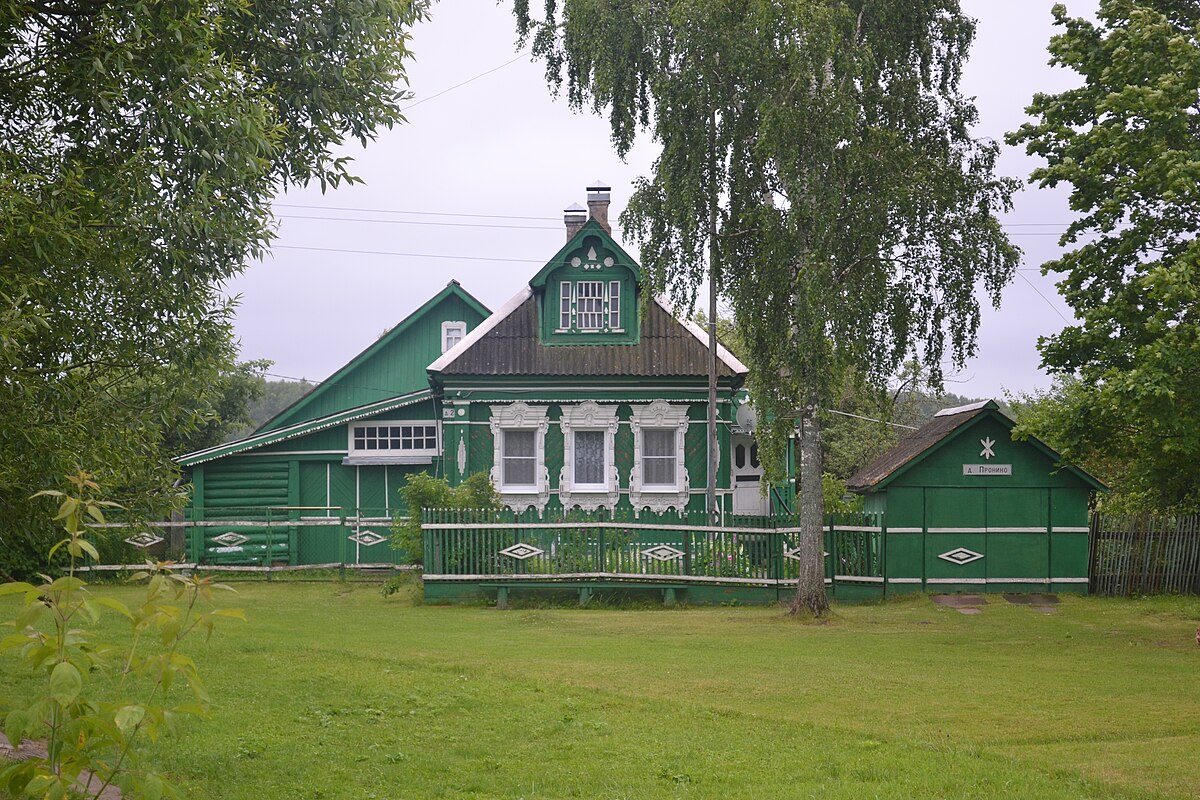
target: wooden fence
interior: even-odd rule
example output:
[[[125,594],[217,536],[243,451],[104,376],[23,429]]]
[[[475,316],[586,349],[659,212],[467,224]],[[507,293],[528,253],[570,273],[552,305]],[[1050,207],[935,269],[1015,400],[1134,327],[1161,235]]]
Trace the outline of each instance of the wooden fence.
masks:
[[[1171,593],[1186,594],[1200,594],[1200,515],[1170,517],[1124,516],[1093,514],[1090,531],[1090,593],[1104,595],[1127,596]]]
[[[799,525],[796,516],[727,516],[718,520],[703,514],[662,514],[649,518],[573,513],[540,517],[530,512],[428,509],[423,514],[425,581],[523,580],[565,578],[655,582],[676,579],[734,584],[795,584],[799,571]],[[829,516],[824,532],[826,578],[883,582],[882,520],[876,515]]]

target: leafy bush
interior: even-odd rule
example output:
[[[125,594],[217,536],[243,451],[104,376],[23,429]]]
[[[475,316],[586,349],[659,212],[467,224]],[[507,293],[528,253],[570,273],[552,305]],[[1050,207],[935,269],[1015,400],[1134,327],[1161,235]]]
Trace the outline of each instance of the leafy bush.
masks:
[[[487,473],[480,472],[472,475],[457,487],[451,487],[445,478],[431,476],[425,472],[408,476],[406,484],[399,490],[409,516],[395,518],[392,527],[392,545],[395,549],[403,551],[405,563],[423,565],[423,536],[421,528],[422,513],[426,509],[440,508],[459,509],[498,509],[500,505],[499,498]]]
[[[100,487],[83,471],[69,479],[74,492],[40,492],[61,501],[55,519],[68,534],[51,547],[50,556],[63,549],[70,556],[66,575],[54,579],[43,575],[39,584],[12,582],[0,585],[0,595],[24,595],[14,618],[3,624],[14,631],[0,640],[0,649],[16,649],[29,669],[45,677],[31,695],[4,699],[4,732],[14,745],[34,736],[47,737],[46,753],[0,768],[0,788],[12,797],[49,798],[98,797],[109,785],[119,787],[123,797],[156,800],[165,794],[179,796],[159,774],[142,766],[139,756],[142,746],[176,730],[184,715],[206,715],[209,701],[194,662],[180,651],[180,643],[197,628],[211,635],[217,617],[245,617],[236,609],[200,610],[200,601],[210,601],[214,589],[228,589],[207,579],[171,573],[169,562],[153,564],[130,579],[148,583],[144,602],[133,610],[113,598],[92,595],[75,573],[78,560],[99,555],[89,538],[105,521],[105,512],[117,504],[96,499]],[[116,611],[129,620],[133,632],[128,649],[95,640],[89,628],[98,621],[102,608]],[[93,693],[93,674],[109,670],[121,675],[115,696],[104,700]],[[168,705],[168,692],[176,681],[190,689],[190,698]]]

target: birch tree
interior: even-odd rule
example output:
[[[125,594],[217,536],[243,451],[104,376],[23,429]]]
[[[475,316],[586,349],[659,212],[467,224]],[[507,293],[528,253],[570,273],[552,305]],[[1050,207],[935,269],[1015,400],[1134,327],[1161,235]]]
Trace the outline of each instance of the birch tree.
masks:
[[[977,111],[958,86],[975,27],[953,0],[570,0],[548,1],[540,19],[531,14],[527,0],[514,0],[517,29],[545,64],[548,84],[574,104],[608,116],[617,153],[625,156],[639,131],[647,128],[662,149],[650,175],[639,180],[621,223],[637,243],[653,289],[669,292],[678,307],[690,307],[709,276],[730,304],[745,342],[751,392],[759,409],[761,447],[770,479],[779,479],[785,446],[797,424],[800,430],[802,573],[793,609],[820,614],[828,607],[823,581],[820,411],[846,368],[880,383],[910,358],[924,364],[936,386],[946,364],[960,364],[973,353],[980,314],[977,286],[997,304],[1000,290],[1014,275],[1018,254],[1002,232],[995,214],[1008,208],[1013,182],[995,177],[996,144],[972,136]]]

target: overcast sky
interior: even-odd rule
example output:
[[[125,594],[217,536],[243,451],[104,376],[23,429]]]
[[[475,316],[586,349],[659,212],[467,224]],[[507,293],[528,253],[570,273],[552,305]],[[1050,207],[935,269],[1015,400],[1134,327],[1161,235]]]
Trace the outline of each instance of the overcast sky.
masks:
[[[586,113],[576,114],[547,91],[541,66],[517,51],[510,5],[481,0],[445,0],[432,6],[432,20],[413,31],[408,123],[384,132],[364,150],[356,145],[346,149],[365,184],[322,193],[316,188],[290,191],[275,203],[280,235],[268,260],[252,263],[227,289],[241,297],[236,324],[243,359],[271,359],[273,375],[315,381],[328,376],[453,279],[493,310],[515,293],[563,243],[562,208],[585,199],[585,186],[598,178],[612,185],[612,219],[615,223],[637,177],[649,173],[657,147],[644,135],[624,164],[613,152],[605,120]],[[999,313],[985,303],[978,355],[946,385],[950,392],[984,398],[1047,387],[1035,347],[1038,336],[1056,333],[1072,316],[1050,278],[1043,278],[1037,267],[1058,252],[1057,237],[1071,217],[1064,192],[1028,187],[1002,222],[1024,254],[1021,272],[1004,292]],[[977,135],[999,140],[1026,120],[1024,109],[1035,91],[1055,92],[1079,83],[1074,73],[1048,67],[1045,47],[1052,32],[1049,0],[964,0],[965,11],[978,20],[977,38],[964,78],[965,92],[976,97],[981,119]],[[1005,145],[999,172],[1024,179],[1037,163]],[[1077,16],[1093,16],[1098,0],[1067,0],[1068,11]]]

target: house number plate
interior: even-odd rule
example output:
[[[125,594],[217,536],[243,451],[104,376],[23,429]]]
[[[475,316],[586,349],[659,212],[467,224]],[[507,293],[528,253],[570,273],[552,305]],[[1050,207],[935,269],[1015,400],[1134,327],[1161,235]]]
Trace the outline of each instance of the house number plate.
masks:
[[[963,464],[963,476],[988,475],[1008,476],[1012,475],[1012,464]]]

